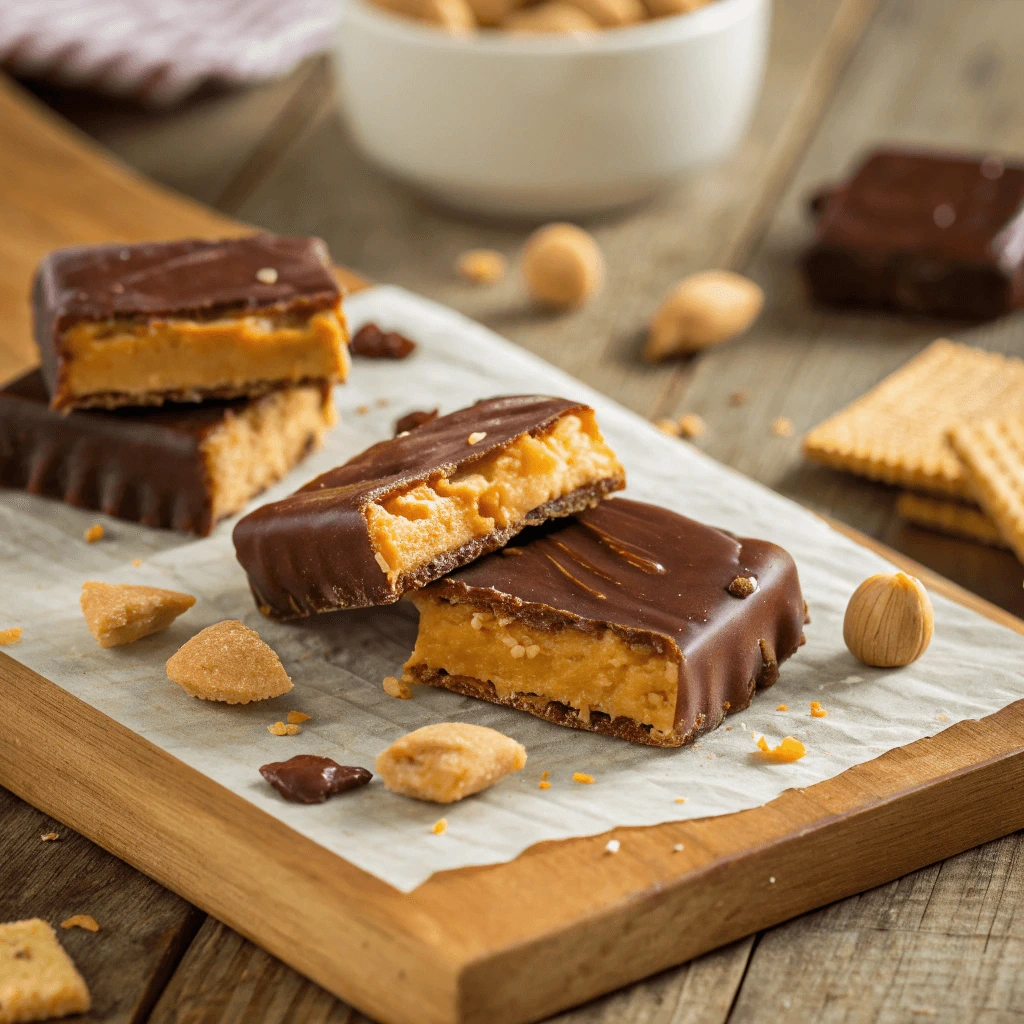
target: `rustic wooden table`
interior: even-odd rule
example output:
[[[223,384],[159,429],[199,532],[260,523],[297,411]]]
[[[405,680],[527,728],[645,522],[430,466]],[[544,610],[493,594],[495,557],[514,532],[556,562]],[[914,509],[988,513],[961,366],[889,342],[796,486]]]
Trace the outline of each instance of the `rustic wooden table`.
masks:
[[[762,99],[749,136],[730,162],[688,179],[647,206],[589,224],[606,252],[610,279],[602,295],[582,311],[555,319],[530,310],[514,277],[492,289],[475,289],[455,277],[453,261],[466,248],[489,245],[514,256],[528,227],[473,222],[439,211],[399,184],[386,181],[358,157],[342,125],[329,62],[313,59],[285,81],[250,91],[201,97],[170,113],[155,114],[85,96],[42,90],[42,98],[141,172],[239,218],[270,229],[325,236],[337,261],[376,279],[399,283],[464,311],[649,417],[699,412],[710,428],[697,443],[713,456],[820,511],[844,520],[1019,615],[1024,614],[1021,568],[1009,554],[902,525],[894,513],[895,491],[803,464],[798,437],[940,334],[1001,351],[1024,351],[1021,316],[981,327],[863,315],[830,315],[807,306],[794,260],[808,235],[804,201],[814,185],[842,174],[859,151],[877,140],[896,139],[1018,154],[1024,152],[1024,0],[776,0],[772,56]],[[1024,1012],[1024,873],[1015,834],[762,933],[558,1018],[563,1023],[683,1024],[789,1019],[799,1021],[1018,1020]],[[358,1014],[230,930],[71,831],[0,789],[0,921],[39,915],[56,921],[86,907],[103,925],[103,943],[80,931],[62,937],[92,982],[96,1007],[87,1019],[106,1022],[294,1024],[362,1019]],[[747,273],[766,287],[768,307],[751,334],[693,361],[652,368],[638,360],[644,322],[667,286],[689,271],[722,265]],[[769,425],[783,415],[797,426],[792,438],[776,438]],[[729,394],[748,391],[748,403],[730,406]],[[53,829],[62,837],[44,845],[38,836]]]

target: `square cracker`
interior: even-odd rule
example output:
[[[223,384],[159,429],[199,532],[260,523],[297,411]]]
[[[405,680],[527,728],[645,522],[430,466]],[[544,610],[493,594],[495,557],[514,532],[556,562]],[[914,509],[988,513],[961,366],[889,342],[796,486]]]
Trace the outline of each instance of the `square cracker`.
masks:
[[[974,505],[968,505],[961,501],[904,491],[897,500],[897,514],[907,522],[949,535],[1003,548],[1008,547],[995,523],[982,509]]]
[[[803,453],[813,461],[917,490],[969,499],[972,495],[965,470],[946,437],[950,429],[959,422],[1012,415],[1024,409],[1024,361],[939,339],[848,407],[812,430],[804,439]]]
[[[964,465],[972,491],[981,506],[996,523],[1004,540],[1024,563],[1024,417],[1017,415],[956,425],[949,431],[949,441]]]
[[[23,1022],[44,1020],[90,1010],[91,1002],[87,986],[68,955],[60,944],[52,927],[40,918],[0,924],[0,1024],[19,1024]]]

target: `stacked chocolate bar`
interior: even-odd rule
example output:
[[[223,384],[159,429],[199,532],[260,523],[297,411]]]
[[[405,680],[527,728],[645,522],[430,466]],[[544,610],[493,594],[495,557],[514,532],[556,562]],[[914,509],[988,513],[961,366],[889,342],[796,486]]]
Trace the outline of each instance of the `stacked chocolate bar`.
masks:
[[[228,240],[191,240],[133,245],[116,244],[62,249],[45,256],[37,271],[32,298],[40,367],[0,390],[0,486],[16,487],[141,523],[204,535],[289,470],[322,440],[336,419],[331,388],[347,374],[347,335],[340,294],[323,241],[311,238],[283,238],[264,234]]]
[[[793,559],[769,542],[738,538],[650,504],[606,497],[625,486],[625,471],[600,432],[593,409],[576,402],[536,395],[491,398],[403,431],[316,479],[288,498],[263,506],[239,521],[234,530],[235,549],[262,613],[284,621],[335,610],[390,604],[406,593],[420,610],[419,636],[402,680],[392,679],[388,693],[404,695],[412,682],[438,686],[522,710],[562,725],[658,746],[682,746],[750,703],[754,692],[775,682],[779,665],[801,645],[806,612]]]

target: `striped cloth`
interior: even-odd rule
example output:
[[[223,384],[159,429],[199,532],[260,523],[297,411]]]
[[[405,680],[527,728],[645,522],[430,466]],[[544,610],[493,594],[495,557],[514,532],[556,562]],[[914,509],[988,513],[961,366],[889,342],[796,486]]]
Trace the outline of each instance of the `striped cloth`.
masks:
[[[0,66],[17,75],[132,97],[153,105],[172,105],[209,80],[235,85],[283,75],[305,57],[331,46],[337,0],[0,0]]]

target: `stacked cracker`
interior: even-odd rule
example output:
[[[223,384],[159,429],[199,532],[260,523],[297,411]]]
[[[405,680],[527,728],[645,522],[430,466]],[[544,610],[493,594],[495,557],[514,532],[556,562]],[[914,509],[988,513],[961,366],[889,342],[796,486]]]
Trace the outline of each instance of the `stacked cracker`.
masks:
[[[985,543],[1010,547],[1024,563],[1024,360],[987,352],[940,339],[847,408],[809,432],[804,441],[804,454],[815,462],[911,489],[900,496],[898,510],[905,519],[934,529]]]

